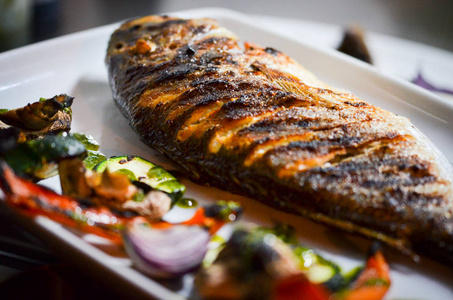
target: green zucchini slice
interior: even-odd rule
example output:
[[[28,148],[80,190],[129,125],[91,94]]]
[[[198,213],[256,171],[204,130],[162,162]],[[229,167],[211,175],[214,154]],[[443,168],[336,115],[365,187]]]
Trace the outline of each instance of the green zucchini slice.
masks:
[[[83,160],[86,168],[91,170],[99,163],[107,159],[106,158],[99,150],[100,147],[98,142],[90,135],[85,134],[81,133],[73,133],[72,136],[76,138],[79,142],[83,144],[87,150],[87,157]]]
[[[22,143],[17,143],[0,155],[16,173],[20,175],[36,181],[54,176],[58,174],[58,162],[63,159],[77,157],[84,158],[86,155],[86,148],[75,138],[69,134],[64,133],[57,135],[50,135],[38,140],[28,140]],[[14,129],[9,130],[14,132]]]
[[[176,178],[163,168],[160,166],[152,163],[138,156],[113,156],[101,162],[93,168],[96,172],[102,172],[107,169],[111,172],[118,172],[127,175],[131,181],[136,181],[147,184],[152,188],[165,192],[171,197],[173,203],[179,200],[183,195],[185,191],[185,186],[180,183]]]
[[[323,284],[329,288],[330,290],[335,291],[343,287],[345,283],[345,279],[341,273],[341,268],[336,264],[324,258],[311,249],[300,246],[296,246],[293,250],[299,260],[299,265],[306,275],[311,282],[316,283]]]

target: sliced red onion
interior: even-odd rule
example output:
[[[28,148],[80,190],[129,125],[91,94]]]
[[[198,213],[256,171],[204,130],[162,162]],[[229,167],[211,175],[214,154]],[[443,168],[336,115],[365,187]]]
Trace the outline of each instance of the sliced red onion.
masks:
[[[412,84],[413,83],[430,91],[443,93],[453,95],[453,90],[446,89],[444,88],[440,88],[435,86],[430,83],[422,76],[421,72],[419,72],[414,80],[412,80]]]
[[[206,230],[198,226],[190,226],[176,225],[166,229],[154,229],[148,225],[138,223],[129,226],[127,231],[124,234],[124,238],[126,250],[134,264],[139,270],[153,277],[166,278],[171,278],[178,277],[197,268],[203,260],[207,250],[207,246],[210,240],[210,235]]]

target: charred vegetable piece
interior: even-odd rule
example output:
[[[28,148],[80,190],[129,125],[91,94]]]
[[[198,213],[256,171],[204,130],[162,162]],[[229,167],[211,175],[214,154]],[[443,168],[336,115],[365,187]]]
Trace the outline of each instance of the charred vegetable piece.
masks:
[[[64,195],[80,199],[90,199],[93,195],[92,186],[88,183],[87,172],[82,160],[77,158],[72,159],[67,159],[63,160],[58,163],[58,171],[60,179],[60,184],[62,192]],[[92,199],[89,201],[94,202]]]
[[[225,293],[228,299],[271,299],[344,300],[370,299],[375,300],[382,299],[390,285],[389,270],[382,253],[373,248],[364,268],[353,270],[349,276],[342,276],[339,266],[323,258],[312,250],[298,246],[294,246],[295,237],[293,228],[286,225],[278,225],[273,228],[260,227],[245,229],[237,229],[227,243],[220,243],[219,253],[209,250],[202,269],[198,272],[195,282],[203,297],[212,298],[222,298]]]
[[[39,138],[48,134],[55,134],[63,131],[67,132],[70,130],[72,118],[71,106],[74,98],[63,94],[47,99],[42,99],[39,101],[28,105],[24,107],[11,110],[5,110],[0,113],[0,121],[9,126],[18,127],[29,139]]]
[[[33,216],[38,215],[43,215],[64,225],[76,228],[82,231],[96,234],[109,239],[117,243],[121,243],[120,231],[123,227],[126,219],[113,214],[107,207],[95,206],[88,202],[83,204],[70,197],[60,195],[46,188],[33,183],[18,176],[9,168],[5,162],[0,161],[0,188],[5,195],[5,199],[8,204],[18,209],[25,214]]]
[[[292,252],[291,248],[275,235],[262,230],[241,229],[236,230],[220,252],[214,263],[207,268],[202,268],[195,278],[195,284],[200,292],[202,298],[218,298],[225,297],[229,299],[271,299],[274,293],[275,283],[279,280],[300,274],[302,274],[298,267],[298,263],[296,258]]]
[[[2,130],[0,130],[0,156],[2,156],[12,150],[17,146],[19,142],[24,142],[25,138],[19,129],[15,127],[9,127]]]
[[[117,157],[112,157],[98,164],[94,169],[96,172],[103,172],[106,168],[111,172],[119,172],[128,175],[131,181],[138,181],[146,184],[155,189],[165,192],[170,196],[174,203],[181,198],[185,191],[185,186],[180,183],[176,178],[163,168],[160,166],[152,163],[138,156],[115,156]]]
[[[154,229],[152,225],[146,223],[132,222],[128,226],[123,235],[126,249],[135,266],[141,271],[153,277],[168,278],[178,277],[197,268],[201,263],[206,253],[208,244],[210,237],[208,231],[198,226],[189,226],[177,225],[164,229]]]
[[[38,140],[28,140],[22,143],[18,143],[7,151],[0,154],[7,163],[13,168],[15,172],[22,176],[32,179],[36,181],[57,175],[58,171],[57,162],[63,159],[74,157],[83,157],[87,154],[84,146],[69,134],[64,133],[59,135],[50,135]]]
[[[84,145],[87,150],[87,156],[84,160],[85,165],[88,169],[92,169],[101,162],[106,160],[106,159],[105,155],[98,151],[100,147],[99,144],[91,135],[87,135],[82,133],[73,133],[72,135],[80,142]]]
[[[346,286],[346,280],[341,273],[341,268],[336,264],[324,258],[312,249],[306,247],[300,246],[293,227],[286,224],[278,224],[271,228],[263,227],[259,227],[254,230],[263,234],[272,234],[276,236],[291,247],[295,256],[297,257],[300,269],[311,282],[317,284],[323,284],[329,291],[336,291]]]

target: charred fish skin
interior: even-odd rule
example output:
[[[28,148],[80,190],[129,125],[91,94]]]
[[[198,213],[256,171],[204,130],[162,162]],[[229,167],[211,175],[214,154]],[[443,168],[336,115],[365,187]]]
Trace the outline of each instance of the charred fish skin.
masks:
[[[445,157],[407,119],[375,107],[348,93],[332,89],[287,56],[277,50],[247,43],[242,47],[235,35],[210,19],[186,20],[164,16],[150,16],[125,22],[110,38],[106,60],[114,101],[144,143],[169,157],[188,171],[194,180],[254,198],[272,206],[351,232],[378,239],[400,249],[425,254],[453,266],[453,170]]]

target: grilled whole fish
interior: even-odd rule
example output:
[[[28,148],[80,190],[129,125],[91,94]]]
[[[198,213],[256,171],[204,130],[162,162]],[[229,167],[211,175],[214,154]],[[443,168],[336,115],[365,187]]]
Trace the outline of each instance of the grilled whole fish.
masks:
[[[407,119],[375,107],[348,93],[336,90],[319,81],[315,76],[284,54],[272,48],[264,48],[250,43],[240,44],[236,36],[210,19],[186,20],[164,16],[150,16],[126,22],[111,36],[106,60],[114,101],[143,142],[172,159],[188,171],[194,180],[257,199],[271,206],[358,234],[383,241],[404,251],[426,254],[453,265],[453,210],[452,169],[450,163]]]

